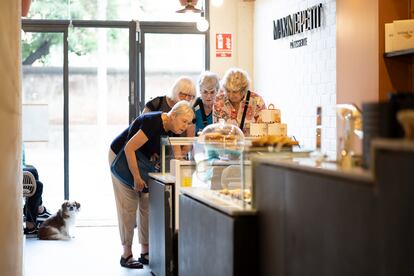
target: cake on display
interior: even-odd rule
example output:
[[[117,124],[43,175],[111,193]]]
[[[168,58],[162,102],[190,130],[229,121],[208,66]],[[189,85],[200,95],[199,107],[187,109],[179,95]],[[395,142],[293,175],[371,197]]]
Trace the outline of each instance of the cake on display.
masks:
[[[261,123],[250,123],[250,136],[257,137],[268,135],[283,136],[287,136],[287,125],[281,123],[281,114],[280,110],[275,108],[273,104],[269,104],[268,109],[260,110],[260,117]]]
[[[268,107],[268,109],[265,109],[260,111],[260,115],[262,122],[267,123],[281,123],[281,113],[279,109],[275,109],[274,105],[272,104],[271,103]]]
[[[267,125],[267,135],[285,136],[287,136],[287,126],[286,124],[278,123],[272,123]]]
[[[267,124],[265,123],[250,123],[250,136],[257,137],[262,136],[267,134]]]

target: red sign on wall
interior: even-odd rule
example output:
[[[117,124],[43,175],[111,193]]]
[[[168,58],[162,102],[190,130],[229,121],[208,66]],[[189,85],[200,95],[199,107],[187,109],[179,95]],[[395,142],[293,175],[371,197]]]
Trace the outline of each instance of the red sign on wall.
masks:
[[[232,46],[233,42],[232,39],[232,35],[229,33],[216,33],[216,57],[231,57],[232,55]]]

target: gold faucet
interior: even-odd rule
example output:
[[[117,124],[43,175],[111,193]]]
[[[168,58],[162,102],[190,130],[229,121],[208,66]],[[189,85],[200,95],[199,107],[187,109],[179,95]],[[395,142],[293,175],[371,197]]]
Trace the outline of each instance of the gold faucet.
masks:
[[[339,164],[344,168],[350,168],[355,166],[357,157],[355,153],[354,136],[355,134],[359,139],[360,142],[363,136],[362,125],[362,114],[360,110],[356,105],[352,104],[337,104],[336,107],[337,114],[341,121],[344,125],[344,133],[343,137],[340,137],[339,143]]]

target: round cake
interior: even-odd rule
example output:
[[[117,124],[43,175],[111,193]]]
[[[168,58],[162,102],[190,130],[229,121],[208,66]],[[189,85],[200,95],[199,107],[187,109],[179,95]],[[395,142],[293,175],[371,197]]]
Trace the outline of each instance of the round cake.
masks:
[[[265,123],[250,123],[250,136],[258,137],[261,136],[267,135],[267,124]]]
[[[287,125],[285,124],[277,123],[267,124],[267,133],[268,135],[283,136],[287,136]]]
[[[262,122],[267,123],[280,123],[281,121],[281,113],[279,109],[264,109],[260,111],[260,117]]]

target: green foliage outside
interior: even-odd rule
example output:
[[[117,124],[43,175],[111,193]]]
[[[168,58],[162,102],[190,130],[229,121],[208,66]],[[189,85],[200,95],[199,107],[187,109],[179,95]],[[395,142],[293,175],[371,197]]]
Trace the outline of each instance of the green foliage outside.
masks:
[[[76,20],[95,20],[97,16],[97,1],[83,0],[71,1],[70,7],[67,0],[38,0],[32,2],[30,10],[30,19],[65,20],[69,19]],[[48,55],[51,47],[55,45],[62,48],[63,41],[63,37],[62,33],[40,33],[36,32],[25,36],[22,42],[22,57],[24,65],[31,65],[36,61],[47,66],[48,63]],[[90,28],[69,28],[68,39],[69,51],[79,56],[94,52],[97,48],[97,41],[96,32]],[[115,0],[108,0],[106,18],[116,18]],[[108,43],[117,41],[117,31],[110,30],[108,33]]]

